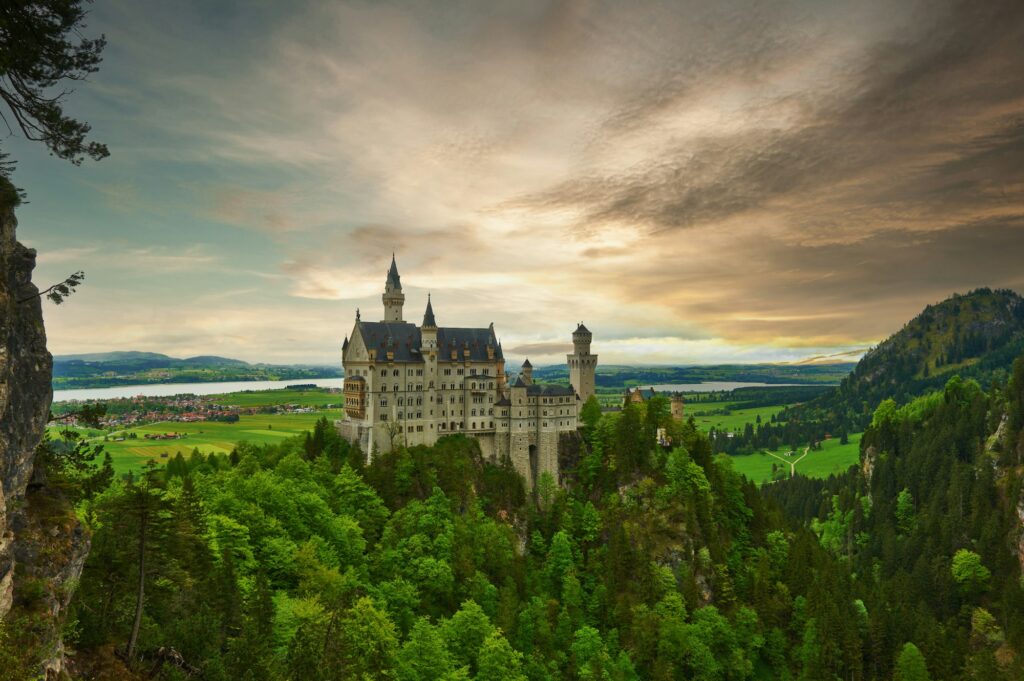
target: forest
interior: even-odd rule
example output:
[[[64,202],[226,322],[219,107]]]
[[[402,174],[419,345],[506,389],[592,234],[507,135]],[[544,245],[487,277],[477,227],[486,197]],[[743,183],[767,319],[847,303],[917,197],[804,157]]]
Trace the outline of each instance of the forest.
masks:
[[[902,679],[1018,679],[1024,670],[1018,654],[1024,641],[1024,593],[1015,541],[1024,435],[1024,357],[1006,384],[985,391],[972,380],[950,379],[944,388],[898,407],[892,400],[879,405],[862,440],[864,469],[818,482],[799,477],[759,489],[737,473],[692,422],[672,421],[664,397],[611,414],[586,404],[579,440],[563,444],[562,485],[545,476],[531,495],[508,463],[485,462],[474,439],[450,435],[431,447],[402,448],[369,458],[340,439],[325,419],[308,435],[262,446],[241,444],[229,455],[179,455],[165,467],[115,480],[98,446],[46,441],[50,480],[73,496],[93,538],[65,637],[83,678],[310,679],[537,679]],[[25,679],[44,651],[33,649],[32,628],[47,616],[26,599],[5,624],[0,647],[0,679]],[[650,446],[659,427],[671,430],[675,449]]]

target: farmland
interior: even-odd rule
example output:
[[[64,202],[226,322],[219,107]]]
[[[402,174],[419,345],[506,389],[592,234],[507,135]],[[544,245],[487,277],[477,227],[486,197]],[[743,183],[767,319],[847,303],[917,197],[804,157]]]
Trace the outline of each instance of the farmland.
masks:
[[[93,429],[81,429],[82,434],[89,438],[91,442],[102,443],[105,451],[109,452],[116,472],[121,473],[139,469],[150,459],[162,464],[180,452],[187,457],[195,448],[204,453],[229,453],[238,442],[245,441],[255,444],[275,443],[311,430],[318,419],[324,417],[333,421],[341,416],[340,408],[300,414],[272,414],[242,415],[237,422],[227,423],[208,421],[187,423],[181,422],[160,422],[106,433]],[[184,435],[179,439],[157,440],[145,439],[145,434],[162,435],[174,433]],[[53,428],[54,434],[60,428]],[[133,432],[137,437],[131,438]]]

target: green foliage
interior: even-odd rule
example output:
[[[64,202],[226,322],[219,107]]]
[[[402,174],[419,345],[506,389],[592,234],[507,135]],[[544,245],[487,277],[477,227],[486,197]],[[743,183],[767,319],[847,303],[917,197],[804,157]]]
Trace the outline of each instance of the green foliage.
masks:
[[[987,588],[991,575],[990,571],[982,564],[981,556],[973,551],[966,549],[959,549],[953,556],[951,570],[954,581],[969,593],[977,593]]]
[[[532,500],[507,462],[485,462],[475,441],[460,436],[380,455],[365,468],[333,454],[330,428],[273,444],[239,446],[223,466],[185,453],[151,481],[166,504],[164,527],[151,533],[138,649],[143,657],[159,646],[171,646],[211,678],[340,680],[349,678],[440,679],[642,679],[887,679],[897,674],[903,645],[911,633],[936,678],[1019,678],[1015,652],[1024,640],[1024,601],[1016,558],[1005,550],[1014,515],[1003,499],[1018,498],[1020,484],[1010,472],[996,478],[989,458],[977,465],[1001,402],[960,380],[913,406],[888,410],[864,433],[865,447],[874,447],[872,479],[851,473],[821,481],[798,477],[758,489],[735,470],[692,421],[667,423],[675,448],[669,452],[622,426],[631,423],[641,431],[659,422],[647,411],[601,415],[592,426],[576,469],[563,470],[563,488],[548,480]],[[123,512],[130,483],[118,481],[96,496],[93,546],[75,603],[81,656],[123,643],[131,633],[136,604],[138,524]],[[156,678],[176,678],[168,668],[155,673]]]
[[[912,643],[907,642],[902,648],[896,662],[894,677],[894,681],[930,681],[931,677],[929,675],[924,657],[916,646]]]
[[[0,74],[3,80],[0,95],[12,120],[27,139],[42,142],[52,154],[77,165],[87,156],[99,161],[109,154],[104,144],[86,141],[91,126],[65,115],[63,108],[70,89],[62,89],[60,84],[65,81],[80,81],[97,71],[105,41],[104,37],[88,38],[81,35],[87,11],[81,0],[37,0],[33,2],[4,3],[0,18],[4,39],[0,43]],[[0,172],[6,177],[10,171],[10,164],[0,164]]]

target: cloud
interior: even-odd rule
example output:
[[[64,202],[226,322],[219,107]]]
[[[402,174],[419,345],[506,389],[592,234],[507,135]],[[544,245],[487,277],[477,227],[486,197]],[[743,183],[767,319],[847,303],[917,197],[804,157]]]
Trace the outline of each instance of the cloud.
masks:
[[[1024,287],[1014,255],[1023,251],[1024,178],[1024,5],[1010,0],[929,3],[849,0],[835,3],[647,0],[638,6],[608,1],[494,3],[343,2],[254,3],[244,11],[128,2],[95,9],[112,47],[100,75],[101,115],[87,118],[121,136],[110,141],[122,173],[104,186],[104,206],[96,222],[170,212],[197,225],[177,248],[153,245],[152,234],[128,235],[111,250],[75,251],[75,240],[40,263],[82,260],[131,281],[142,270],[190,275],[152,295],[163,305],[188,294],[229,297],[240,347],[279,353],[294,319],[276,329],[255,318],[283,300],[348,324],[354,307],[375,316],[390,254],[396,252],[407,296],[406,317],[417,319],[429,290],[441,324],[495,324],[507,347],[557,358],[580,317],[594,330],[596,352],[651,361],[780,358],[854,351],[888,335],[928,303],[979,285]],[[195,342],[226,343],[219,329],[190,325]],[[310,347],[330,348],[336,338],[318,329],[308,333]]]
[[[507,352],[519,355],[527,355],[534,354],[535,356],[544,355],[555,355],[563,353],[571,353],[573,350],[573,343],[552,341],[554,342],[527,343],[508,348]]]

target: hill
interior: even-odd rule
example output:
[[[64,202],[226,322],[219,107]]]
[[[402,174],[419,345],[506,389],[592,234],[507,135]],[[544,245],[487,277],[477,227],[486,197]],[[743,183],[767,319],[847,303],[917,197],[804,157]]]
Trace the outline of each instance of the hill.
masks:
[[[621,388],[662,384],[714,382],[749,382],[773,384],[805,384],[809,385],[836,384],[855,366],[852,362],[823,364],[746,364],[679,366],[645,366],[599,365],[596,370],[596,384],[598,388]],[[534,379],[543,382],[565,381],[568,377],[568,369],[564,364],[534,368]]]
[[[87,388],[144,384],[262,380],[285,380],[336,377],[341,376],[340,367],[253,364],[240,360],[216,356],[198,356],[182,359],[158,353],[131,351],[54,356],[52,381],[54,389]]]
[[[1013,360],[1024,351],[1024,299],[1014,291],[983,288],[962,295],[956,294],[940,303],[928,306],[896,333],[868,352],[837,388],[786,412],[784,418],[808,421],[814,420],[856,431],[862,430],[868,423],[874,410],[884,399],[891,398],[901,405],[926,392],[941,388],[953,374],[974,379],[986,387],[994,379],[1005,380]]]

